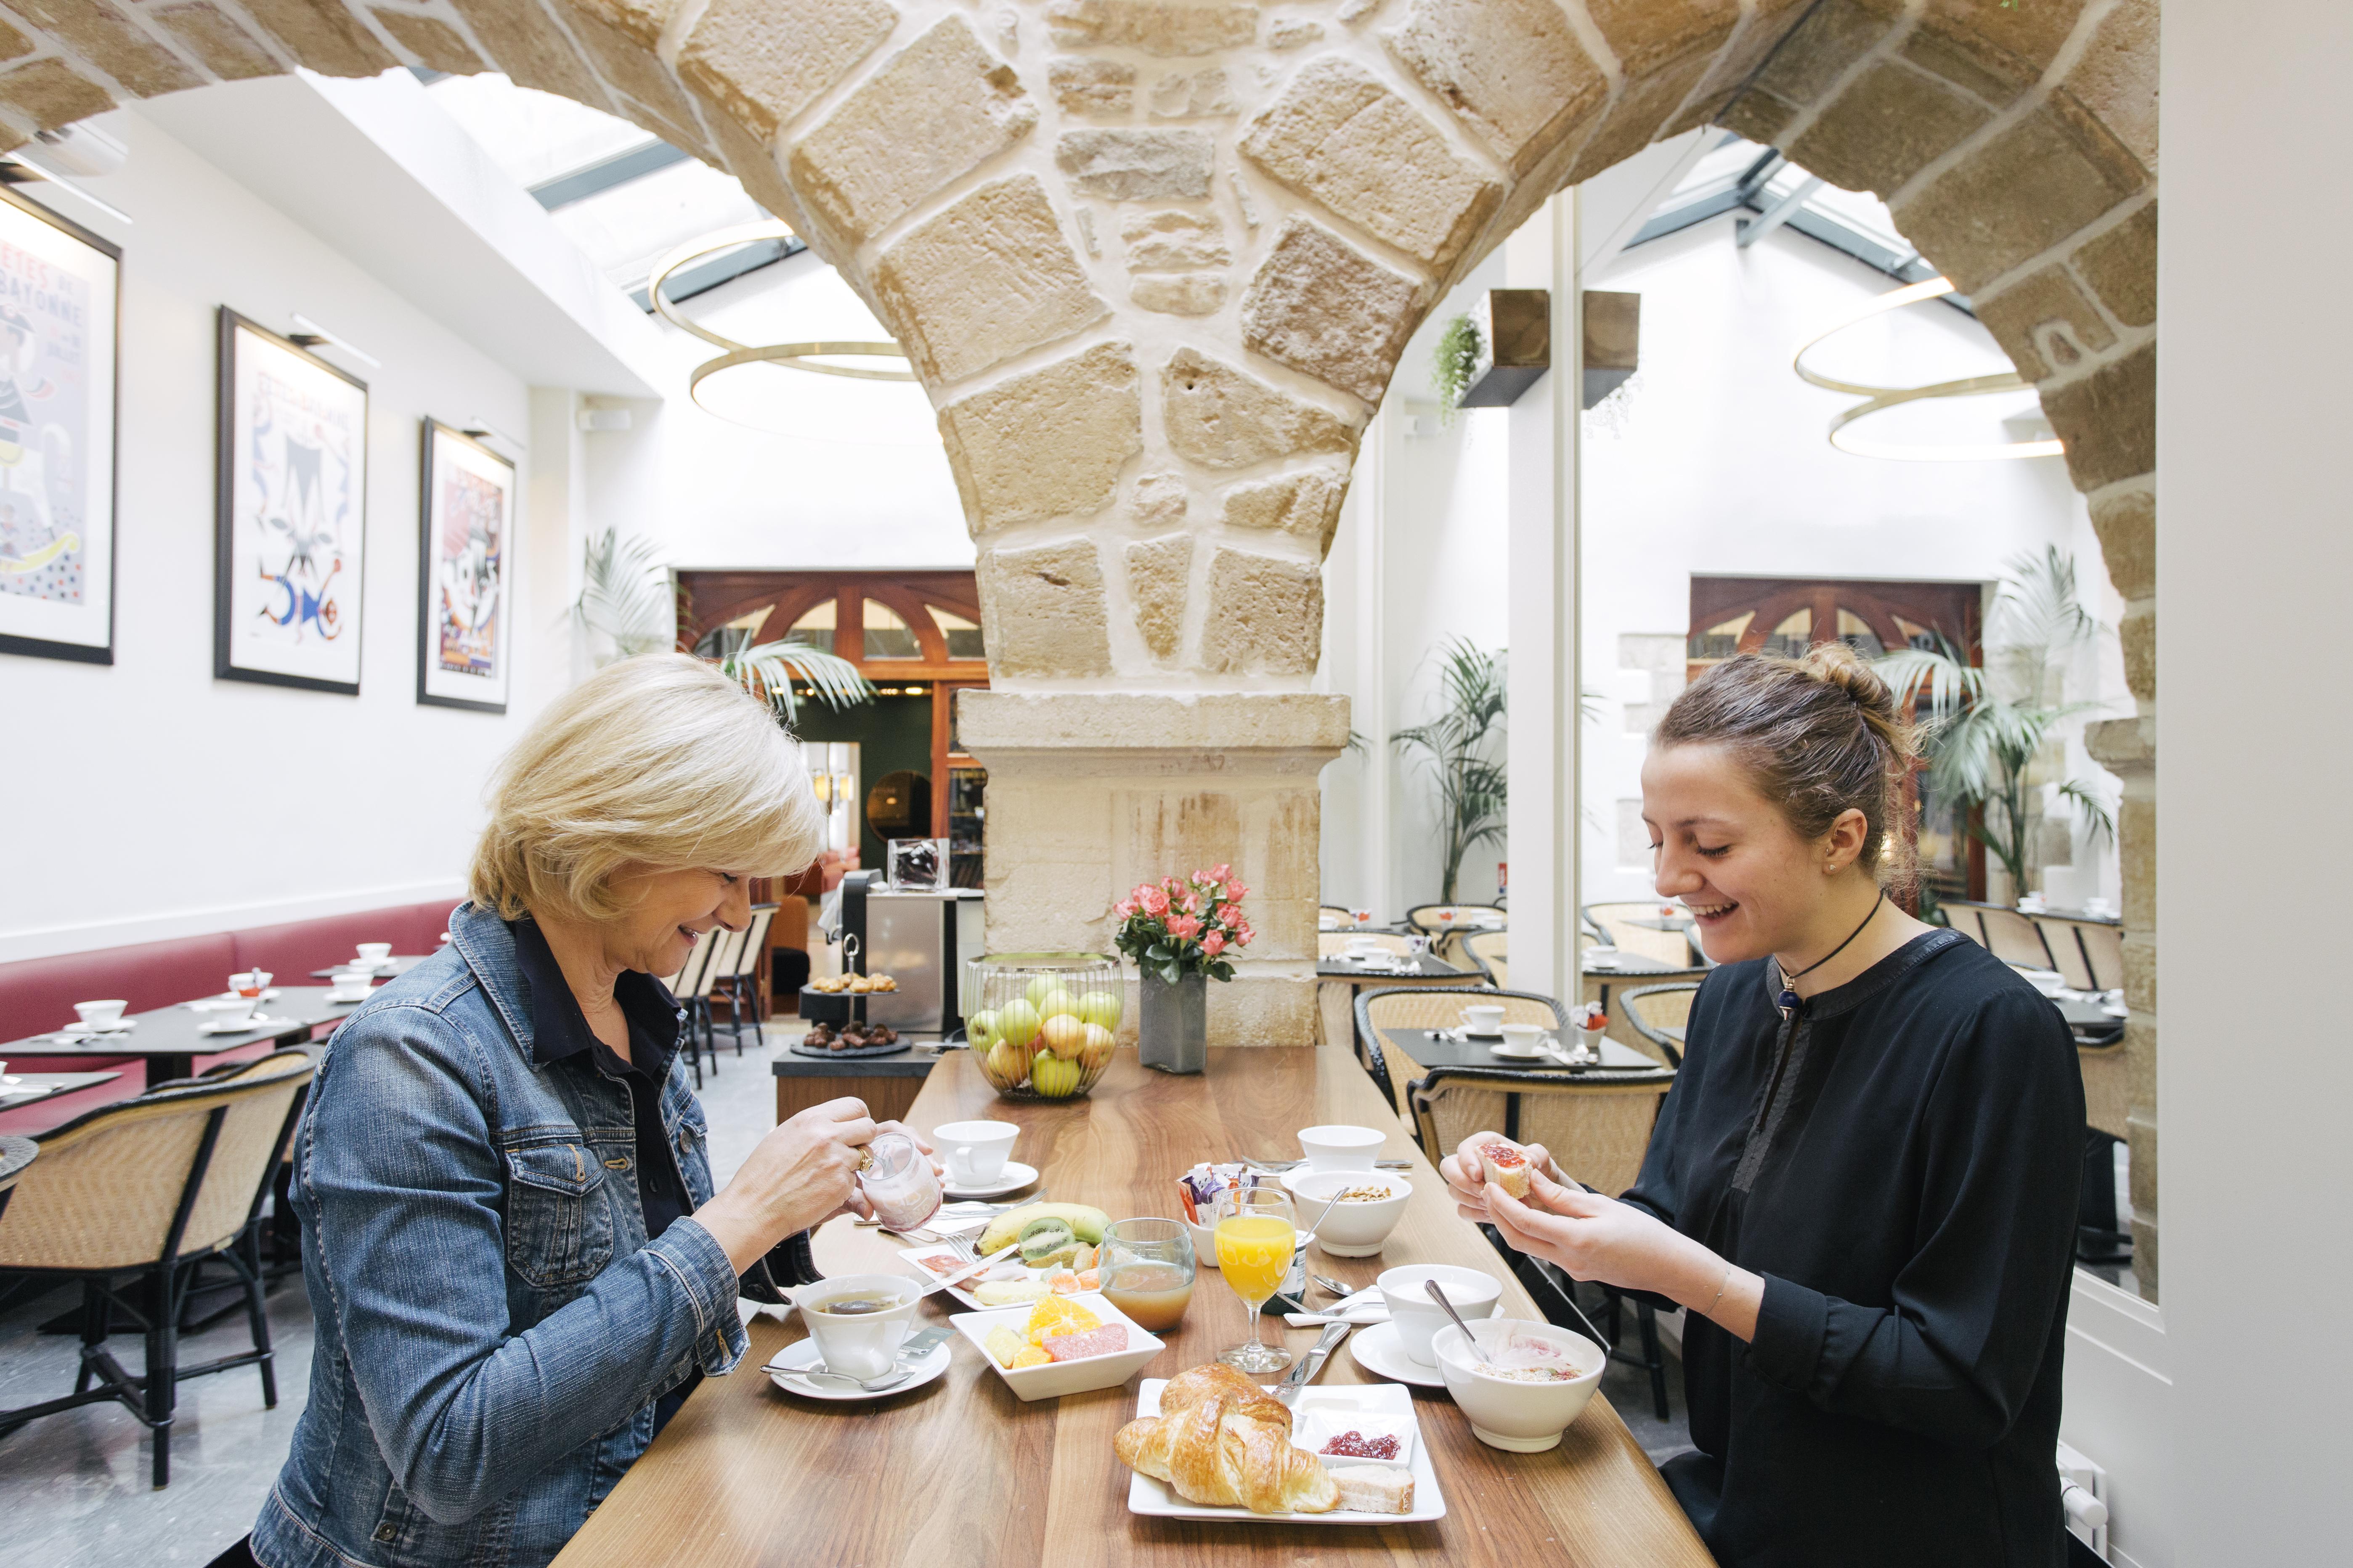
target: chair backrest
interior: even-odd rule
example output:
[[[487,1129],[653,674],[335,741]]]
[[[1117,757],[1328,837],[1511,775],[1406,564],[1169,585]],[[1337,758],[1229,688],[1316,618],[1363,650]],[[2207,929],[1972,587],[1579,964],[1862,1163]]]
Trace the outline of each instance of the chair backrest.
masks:
[[[693,988],[707,966],[723,928],[715,926],[701,934],[679,972],[663,979],[663,984],[676,997],[683,999],[695,994]]]
[[[1400,935],[1376,932],[1365,933],[1318,933],[1319,957],[1329,958],[1345,954],[1351,942],[1369,942],[1388,952],[1402,955],[1409,951],[1409,939]]]
[[[1603,931],[1611,944],[1625,952],[1682,969],[1694,966],[1691,943],[1683,932],[1672,931],[1655,931],[1630,923],[1636,919],[1659,919],[1662,905],[1656,901],[1603,903],[1586,906],[1584,914]]]
[[[1354,910],[1343,907],[1328,905],[1318,905],[1319,921],[1325,919],[1336,920],[1344,926],[1354,925]]]
[[[1939,905],[1950,928],[1959,931],[1979,945],[1989,947],[1979,910],[1973,904],[1953,900],[1943,900]]]
[[[776,910],[771,908],[754,910],[750,923],[743,935],[732,973],[737,976],[756,975],[767,948],[767,938]]]
[[[736,961],[748,931],[733,931],[714,927],[712,949],[702,970],[696,978],[691,991],[691,995],[706,999],[712,995],[719,979],[733,973]]]
[[[1668,1066],[1680,1067],[1683,1058],[1683,1046],[1679,1037],[1686,1027],[1693,1001],[1700,986],[1696,982],[1678,982],[1631,988],[1617,994],[1628,1021],[1648,1047]]]
[[[182,1258],[213,1250],[235,1237],[253,1214],[261,1186],[273,1172],[297,1095],[309,1084],[316,1066],[305,1052],[290,1049],[260,1058],[232,1077],[182,1082],[100,1108],[40,1135],[40,1159],[26,1172],[0,1224],[0,1268],[89,1270],[140,1267],[158,1261],[168,1248]],[[202,1177],[191,1186],[202,1156]]]
[[[1521,1142],[1541,1143],[1568,1176],[1614,1198],[1636,1181],[1660,1104],[1674,1080],[1672,1070],[1613,1075],[1609,1079],[1504,1073],[1485,1069],[1439,1068],[1409,1086],[1408,1094],[1418,1134],[1430,1159],[1440,1159],[1475,1131],[1498,1131]]]
[[[2078,937],[2083,923],[2048,915],[2035,915],[2031,921],[2042,938],[2056,968],[2069,987],[2082,991],[2104,989],[2095,984],[2087,956]]]
[[[1467,929],[1479,929],[1472,921],[1473,912],[1491,921],[1499,917],[1508,919],[1506,912],[1498,905],[1457,902],[1453,904],[1434,903],[1411,908],[1407,914],[1407,922],[1419,931],[1431,934]],[[1441,918],[1441,913],[1451,911],[1456,918],[1450,920]]]
[[[2093,990],[2119,991],[2126,985],[2121,928],[2105,922],[2084,921],[2075,926],[2094,982]]]
[[[2031,920],[2016,910],[1994,905],[1978,905],[1983,922],[1989,949],[2005,963],[2039,969],[2054,970],[2058,967],[2041,932]]]
[[[1508,931],[1475,931],[1461,939],[1461,947],[1490,984],[1499,989],[1508,988]]]

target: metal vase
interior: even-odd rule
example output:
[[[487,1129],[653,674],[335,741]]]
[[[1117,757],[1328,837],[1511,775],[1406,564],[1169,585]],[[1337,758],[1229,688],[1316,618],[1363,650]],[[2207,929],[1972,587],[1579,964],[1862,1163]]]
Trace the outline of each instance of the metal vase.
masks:
[[[1197,971],[1185,973],[1173,985],[1149,968],[1139,967],[1140,1005],[1138,1047],[1141,1065],[1171,1073],[1197,1074],[1206,1068],[1206,1001],[1208,976]]]

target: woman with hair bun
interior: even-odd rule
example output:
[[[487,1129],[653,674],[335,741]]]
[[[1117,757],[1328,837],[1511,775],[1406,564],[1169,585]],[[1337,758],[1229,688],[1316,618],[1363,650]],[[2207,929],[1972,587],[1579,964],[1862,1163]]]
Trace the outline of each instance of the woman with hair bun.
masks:
[[[1531,1191],[1524,1201],[1482,1180],[1478,1134],[1441,1167],[1465,1215],[1493,1223],[1509,1244],[1569,1272],[1689,1309],[1683,1348],[1694,1450],[1666,1461],[1663,1475],[1718,1561],[1728,1565],[2057,1565],[2065,1559],[2055,1447],[2084,1119],[2078,1060],[2060,1015],[2016,973],[1959,933],[1913,920],[1885,896],[1909,872],[1894,823],[1915,758],[1911,732],[1887,686],[1841,644],[1794,661],[1746,655],[1716,666],[1678,697],[1656,731],[1641,779],[1659,893],[1688,907],[1715,968],[1693,1002],[1683,1062],[1661,1110],[1637,1184],[1615,1200],[1577,1184],[1576,1152],[1530,1149]]]

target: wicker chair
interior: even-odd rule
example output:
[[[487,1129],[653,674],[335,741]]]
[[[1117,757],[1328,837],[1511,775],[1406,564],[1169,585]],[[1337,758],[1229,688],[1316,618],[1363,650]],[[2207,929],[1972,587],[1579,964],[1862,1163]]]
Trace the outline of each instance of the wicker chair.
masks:
[[[2067,986],[2076,991],[2095,991],[2103,988],[2095,984],[2088,956],[2078,935],[2083,922],[2040,913],[2031,918],[2053,963]]]
[[[767,937],[776,910],[772,907],[754,910],[751,921],[737,942],[733,963],[717,980],[713,996],[723,992],[731,1010],[731,1037],[739,1058],[743,1053],[741,1032],[748,1009],[756,1044],[765,1048],[765,1035],[759,1016],[757,1004],[759,967],[767,951]],[[712,1044],[715,1059],[715,1025]]]
[[[2121,991],[2125,985],[2125,970],[2122,931],[2117,925],[2088,921],[2076,924],[2076,934],[2082,945],[2094,984],[2092,988],[2100,991]]]
[[[1549,998],[1528,994],[1506,993],[1481,986],[1392,986],[1365,991],[1356,997],[1355,1010],[1358,1058],[1393,1103],[1409,1115],[1396,1095],[1384,1048],[1398,1048],[1388,1038],[1390,1033],[1452,1028],[1460,1023],[1462,1007],[1472,1004],[1502,1005],[1505,1023],[1532,1023],[1556,1030],[1566,1026],[1558,1006]],[[1433,1160],[1444,1151],[1432,1152]]]
[[[1586,919],[1602,930],[1611,944],[1626,952],[1681,969],[1694,966],[1691,942],[1682,931],[1655,931],[1630,923],[1636,919],[1658,919],[1662,906],[1660,902],[1620,902],[1589,904],[1582,910]]]
[[[266,1406],[276,1406],[274,1363],[255,1247],[255,1217],[315,1067],[302,1050],[272,1053],[222,1078],[179,1082],[100,1108],[40,1135],[38,1161],[24,1173],[0,1225],[0,1268],[79,1281],[83,1291],[80,1366],[72,1395],[0,1413],[0,1435],[43,1416],[94,1403],[118,1401],[153,1434],[153,1485],[169,1484],[169,1438],[179,1380],[250,1365],[259,1370]],[[244,1279],[253,1350],[194,1366],[178,1365],[179,1318],[195,1263],[212,1257],[227,1259]],[[119,1310],[140,1325],[145,1335],[145,1373],[132,1376],[105,1347],[111,1318]],[[113,1282],[132,1273],[144,1288],[126,1299]]]
[[[1353,910],[1340,906],[1318,905],[1318,914],[1319,927],[1324,920],[1336,921],[1343,931],[1355,925],[1355,914]]]
[[[1950,900],[1940,901],[1938,906],[1950,928],[1958,931],[1980,946],[1990,947],[1986,936],[1982,919],[1978,905]]]
[[[1368,942],[1384,951],[1402,956],[1410,952],[1410,944],[1405,936],[1376,932],[1368,933],[1340,932],[1336,933],[1318,933],[1319,958],[1328,959],[1345,954],[1351,942]]]
[[[1489,984],[1500,990],[1509,987],[1507,951],[1509,932],[1505,931],[1475,931],[1461,938],[1460,944],[1462,952],[1474,965]]]
[[[713,928],[703,964],[683,991],[673,992],[688,1011],[685,1047],[695,1075],[698,1090],[702,1085],[702,1056],[707,1051],[714,1076],[719,1067],[711,997],[722,977],[733,973],[746,932],[731,931],[723,928]]]
[[[2003,905],[1974,901],[1948,900],[1945,905],[1948,921],[1957,920],[1965,910],[1978,924],[1979,930],[1974,932],[1996,957],[2014,966],[2047,970],[2059,968],[2034,921],[2013,908]]]
[[[1508,920],[1506,912],[1498,905],[1457,903],[1451,904],[1431,904],[1413,907],[1407,912],[1406,924],[1431,938],[1431,952],[1445,962],[1468,971],[1475,967],[1461,957],[1460,942],[1471,932],[1483,928],[1467,922],[1467,917],[1474,911]],[[1457,918],[1444,921],[1440,916],[1448,911]]]
[[[1407,1093],[1418,1134],[1430,1158],[1439,1160],[1475,1132],[1495,1129],[1515,1141],[1542,1144],[1566,1174],[1594,1190],[1614,1197],[1634,1184],[1661,1103],[1674,1079],[1672,1069],[1611,1074],[1607,1079],[1504,1073],[1489,1069],[1439,1068],[1408,1086]],[[1643,1353],[1638,1357],[1609,1350],[1611,1357],[1646,1369],[1660,1420],[1669,1418],[1664,1357],[1657,1334],[1655,1312],[1647,1303],[1637,1302],[1636,1317]],[[1524,1281],[1533,1272],[1567,1307],[1558,1316],[1542,1290],[1535,1293],[1549,1320],[1565,1326],[1591,1325],[1574,1300],[1573,1283],[1542,1260],[1515,1258],[1504,1249]],[[1606,1288],[1609,1327],[1603,1342],[1613,1347],[1618,1336],[1620,1294]]]
[[[1643,1042],[1643,1047],[1672,1068],[1680,1068],[1683,1058],[1683,1035],[1699,984],[1693,981],[1641,986],[1621,992],[1618,998],[1625,1018]]]

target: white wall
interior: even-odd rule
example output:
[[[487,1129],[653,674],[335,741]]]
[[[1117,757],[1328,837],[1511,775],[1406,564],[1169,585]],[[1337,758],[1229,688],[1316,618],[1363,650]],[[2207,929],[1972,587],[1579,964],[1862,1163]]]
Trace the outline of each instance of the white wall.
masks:
[[[487,769],[548,690],[539,661],[562,656],[547,627],[560,608],[564,549],[525,508],[511,622],[519,634],[516,700],[504,718],[416,704],[418,421],[480,416],[518,433],[530,424],[525,384],[132,110],[100,122],[132,150],[128,164],[100,188],[136,222],[126,226],[60,196],[58,209],[124,247],[115,662],[110,668],[0,655],[13,731],[26,740],[0,773],[0,813],[14,824],[7,877],[0,878],[0,960],[457,893]],[[281,331],[296,310],[323,321],[385,361],[380,371],[352,363],[371,388],[362,690],[356,698],[212,679],[216,309],[222,304]]]

